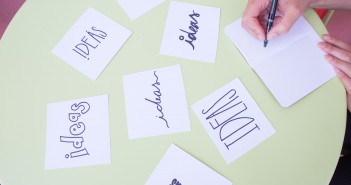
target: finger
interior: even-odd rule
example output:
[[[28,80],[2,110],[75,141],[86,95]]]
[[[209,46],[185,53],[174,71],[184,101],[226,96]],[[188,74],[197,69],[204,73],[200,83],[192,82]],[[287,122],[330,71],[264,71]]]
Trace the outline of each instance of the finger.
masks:
[[[300,14],[296,11],[288,11],[284,13],[284,14],[279,22],[279,23],[272,27],[272,28],[268,35],[268,39],[270,40],[287,33],[289,31],[296,21],[300,16]]]
[[[329,54],[328,53],[325,57],[325,58],[335,69],[337,73],[342,72],[341,75],[346,77],[349,78],[351,77],[351,64],[343,61]]]
[[[247,30],[250,35],[260,40],[264,40],[264,31],[258,19],[256,18],[248,18],[244,19],[243,17],[242,22],[242,27],[246,30]]]
[[[337,47],[327,42],[322,42],[318,44],[318,46],[320,49],[328,54],[332,55],[337,58],[345,62],[350,63],[351,63],[351,53],[343,49]]]
[[[326,34],[322,36],[323,40],[338,47],[347,51],[351,52],[351,45],[339,39],[328,34]]]
[[[258,17],[259,22],[262,28],[265,29],[266,26],[268,21],[264,16],[260,16],[262,17]]]
[[[279,24],[281,22],[282,18],[282,16],[275,16],[274,23],[273,25]]]
[[[269,1],[250,1],[244,11],[242,19],[242,27],[248,31],[252,36],[261,40],[265,39],[264,38],[264,30],[260,23],[259,17],[267,12],[267,8],[269,3]]]

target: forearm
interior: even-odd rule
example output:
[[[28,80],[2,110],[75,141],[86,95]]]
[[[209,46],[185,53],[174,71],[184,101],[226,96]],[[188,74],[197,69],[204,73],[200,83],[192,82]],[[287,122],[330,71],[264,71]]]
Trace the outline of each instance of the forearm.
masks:
[[[311,0],[310,8],[327,9],[334,9],[351,10],[351,0]]]

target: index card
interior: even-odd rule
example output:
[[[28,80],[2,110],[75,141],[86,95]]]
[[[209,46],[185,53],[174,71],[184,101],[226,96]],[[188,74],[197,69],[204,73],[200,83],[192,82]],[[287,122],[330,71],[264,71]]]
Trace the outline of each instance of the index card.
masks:
[[[64,168],[87,166],[110,163],[110,148],[109,125],[108,95],[102,95],[93,97],[48,104],[47,107],[47,123],[46,146],[45,170]]]
[[[219,29],[220,13],[220,9],[216,8],[191,4],[173,1],[170,4],[167,20],[164,32],[160,53],[166,55],[210,63],[215,63],[216,58]]]
[[[263,48],[263,41],[257,40],[248,34],[241,26],[241,19],[229,24],[225,29],[227,34],[244,56],[248,63],[262,80],[282,107],[288,107],[319,87],[335,76],[333,68],[324,59],[324,53],[317,48],[317,43],[322,41],[305,19],[301,16],[288,33],[276,39],[269,41],[267,48]]]
[[[299,19],[289,32],[287,36],[281,36],[274,40],[270,40],[266,48],[263,45],[263,41],[257,39],[251,36],[246,30],[241,27],[241,18],[225,27],[226,32],[232,40],[236,45],[247,61],[252,68],[260,65],[269,57],[274,55],[278,53],[282,50],[296,41],[302,38],[311,31],[311,30],[307,22]]]
[[[89,8],[79,19],[56,46],[52,52],[57,56],[90,78],[96,80],[101,73],[127,40],[131,34],[131,32],[113,20],[105,16],[92,8]]]
[[[191,106],[205,128],[226,162],[229,164],[262,142],[275,133],[275,130],[270,123],[239,79],[235,79],[218,90]]]
[[[166,0],[117,0],[117,1],[127,14],[130,18],[132,20],[134,20],[154,8]]]
[[[172,144],[169,148],[166,153],[157,166],[145,184],[146,185],[205,185],[209,184],[214,185],[232,185],[232,182],[222,176],[202,163],[191,156],[187,153],[176,146]]]
[[[166,67],[127,75],[123,77],[127,117],[129,138],[131,139],[155,136],[181,132],[190,131],[190,123],[185,92],[180,65],[176,65],[174,66]]]

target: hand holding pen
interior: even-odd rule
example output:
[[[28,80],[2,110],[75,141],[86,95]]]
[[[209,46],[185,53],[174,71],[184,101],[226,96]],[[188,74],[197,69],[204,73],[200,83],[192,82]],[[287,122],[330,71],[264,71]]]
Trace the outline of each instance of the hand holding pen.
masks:
[[[267,40],[271,40],[275,38],[288,32],[293,25],[299,17],[303,15],[310,6],[312,0],[279,0],[276,4],[274,23],[273,27],[269,28],[270,29],[267,35]],[[273,0],[248,0],[248,3],[244,11],[242,18],[242,24],[243,28],[247,30],[252,36],[262,41],[266,40],[267,16],[272,8]]]
[[[265,34],[264,47],[266,47],[268,43],[268,41],[267,37],[269,32],[273,25],[274,21],[277,8],[278,2],[278,0],[272,0],[271,7],[270,5],[270,10],[269,12],[267,25],[265,30]]]

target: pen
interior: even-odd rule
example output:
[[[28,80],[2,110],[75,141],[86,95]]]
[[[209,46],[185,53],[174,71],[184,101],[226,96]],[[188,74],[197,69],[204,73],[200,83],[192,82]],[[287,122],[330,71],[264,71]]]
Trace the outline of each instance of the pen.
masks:
[[[272,2],[269,13],[268,18],[267,27],[266,25],[265,34],[264,47],[266,47],[268,43],[268,41],[267,37],[268,33],[273,25],[274,20],[277,6],[278,2],[278,0],[272,0]]]

